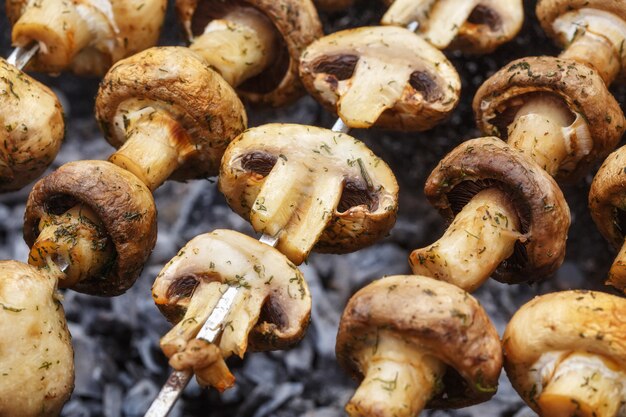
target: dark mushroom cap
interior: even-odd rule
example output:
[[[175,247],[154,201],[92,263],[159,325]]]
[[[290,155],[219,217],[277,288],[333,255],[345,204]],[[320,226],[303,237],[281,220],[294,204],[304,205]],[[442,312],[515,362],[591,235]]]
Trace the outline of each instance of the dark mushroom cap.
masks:
[[[626,299],[600,292],[576,290],[553,293],[537,297],[523,306],[516,312],[507,326],[503,336],[503,347],[506,372],[513,386],[531,408],[538,412],[536,396],[542,392],[536,383],[542,379],[540,375],[542,369],[536,365],[543,355],[552,352],[584,352],[601,356],[608,359],[623,371],[626,367]]]
[[[349,301],[343,313],[337,337],[336,353],[339,364],[358,380],[364,378],[357,357],[362,348],[376,345],[379,330],[391,331],[407,342],[413,343],[419,350],[435,357],[448,365],[441,390],[427,404],[427,408],[454,408],[463,407],[485,401],[495,394],[502,365],[502,356],[499,337],[487,314],[476,299],[456,286],[430,278],[419,276],[390,276],[373,282],[356,293]]]
[[[359,61],[368,66],[368,58],[385,63],[385,68],[372,70],[368,82],[383,94],[401,87],[401,95],[394,104],[383,112],[372,126],[395,130],[428,130],[448,116],[458,103],[461,86],[458,74],[452,65],[441,52],[407,29],[396,27],[363,27],[340,31],[324,37],[311,44],[301,56],[300,73],[304,84],[310,94],[330,111],[339,114],[349,127],[370,127],[357,120],[347,120],[341,113],[341,100],[352,87]],[[370,105],[366,101],[363,106]]]
[[[467,141],[458,146],[444,157],[428,178],[424,190],[427,197],[445,219],[452,221],[456,215],[473,196],[483,189],[497,187],[508,193],[516,204],[523,235],[517,243],[514,254],[496,269],[495,277],[502,282],[515,283],[538,280],[552,273],[560,266],[564,259],[567,234],[570,223],[570,212],[563,195],[555,181],[542,169],[536,163],[495,137],[485,137]]]
[[[267,16],[276,28],[282,39],[281,45],[278,45],[277,57],[274,64],[258,75],[248,80],[237,88],[238,93],[246,99],[255,103],[264,103],[274,106],[278,106],[286,104],[301,96],[303,92],[302,86],[298,74],[298,68],[300,56],[307,45],[323,35],[321,24],[316,10],[311,0],[238,0],[226,2],[222,0],[176,0],[176,8],[189,40],[203,33],[206,26],[211,20],[218,19],[234,8],[242,6],[252,6]]]
[[[30,248],[37,241],[39,220],[47,213],[61,214],[77,204],[85,204],[98,216],[113,244],[116,252],[111,264],[101,270],[99,276],[94,276],[78,283],[73,289],[88,294],[103,296],[114,296],[124,293],[137,279],[156,242],[157,225],[156,220],[156,210],[152,195],[149,190],[139,179],[129,172],[111,163],[102,161],[79,161],[65,164],[51,174],[37,182],[28,198],[24,219],[24,239]]]
[[[145,100],[146,106],[151,106],[168,111],[183,127],[190,141],[177,144],[184,163],[171,175],[174,180],[185,180],[216,175],[222,155],[229,142],[246,128],[247,120],[245,109],[235,92],[215,71],[208,67],[198,55],[186,48],[178,47],[158,47],[149,49],[117,63],[106,75],[100,86],[96,102],[96,117],[108,141],[117,148],[124,144],[126,137],[123,115],[119,115],[119,107],[129,100]]]
[[[616,147],[626,127],[626,121],[618,103],[608,90],[603,80],[594,69],[572,60],[567,60],[551,57],[531,57],[516,60],[504,67],[483,83],[474,97],[473,106],[478,127],[486,134],[497,136],[506,140],[508,132],[507,127],[515,114],[515,110],[523,104],[524,98],[537,93],[548,93],[560,98],[568,107],[574,117],[581,114],[588,127],[593,142],[591,151],[580,159],[576,167],[568,171],[560,170],[556,177],[558,181],[572,182],[584,175],[593,164],[603,158]]]
[[[240,233],[229,230],[216,230],[212,232],[200,235],[189,241],[158,275],[152,287],[153,298],[157,306],[170,322],[176,323],[182,319],[197,286],[213,282],[220,282],[239,287],[250,292],[250,298],[261,299],[263,307],[257,321],[251,324],[250,347],[255,350],[267,350],[282,349],[294,344],[303,337],[309,322],[311,306],[311,296],[305,280],[299,269],[282,254],[272,247]],[[222,296],[217,286],[212,300],[206,300],[208,305]],[[252,318],[257,319],[253,312],[249,312]]]

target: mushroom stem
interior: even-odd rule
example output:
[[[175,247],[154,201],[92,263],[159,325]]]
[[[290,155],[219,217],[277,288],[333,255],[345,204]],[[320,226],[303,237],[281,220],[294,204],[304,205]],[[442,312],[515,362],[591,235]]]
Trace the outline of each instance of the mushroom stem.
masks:
[[[213,20],[207,25],[203,34],[194,39],[190,47],[194,51],[200,54],[209,65],[217,70],[231,86],[235,87],[265,70],[274,60],[278,39],[276,30],[269,19],[259,11],[251,7],[239,7],[217,20]]]
[[[591,32],[587,30],[581,35],[575,38],[569,45],[560,55],[561,58],[570,59],[589,65],[596,69],[608,87],[615,79],[621,70],[621,58],[619,52],[615,48],[612,42],[603,36]]]
[[[610,269],[608,275],[607,284],[608,284],[623,291],[626,289],[626,243],[623,244]]]
[[[462,209],[440,239],[428,247],[416,250],[411,253],[409,260],[412,270],[415,274],[428,276],[451,283],[467,291],[472,291],[480,286],[496,269],[499,264],[513,254],[515,244],[520,238],[520,221],[510,197],[504,192],[496,188],[490,188],[477,193]]]
[[[111,242],[97,216],[90,208],[82,205],[77,205],[60,215],[51,215],[40,220],[39,227],[40,233],[29,254],[29,263],[34,266],[48,269],[53,273],[59,276],[59,287],[68,288],[100,271],[109,264],[114,254]]]
[[[380,331],[377,345],[371,347],[367,347],[361,355],[361,362],[365,376],[354,395],[346,406],[347,413],[352,417],[368,416],[385,417],[412,417],[418,415],[423,409],[432,396],[436,394],[438,386],[437,382],[443,375],[446,366],[439,360],[431,356],[424,354],[411,345],[389,332]]]
[[[616,371],[600,357],[587,354],[576,353],[569,356],[557,365],[550,379],[537,400],[537,404],[541,411],[541,416],[560,417],[615,417],[622,405],[622,391],[626,382],[623,373]]]

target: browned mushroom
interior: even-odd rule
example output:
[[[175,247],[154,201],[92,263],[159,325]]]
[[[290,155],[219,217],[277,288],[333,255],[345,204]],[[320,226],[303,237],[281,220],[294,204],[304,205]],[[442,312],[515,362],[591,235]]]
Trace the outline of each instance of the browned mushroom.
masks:
[[[539,0],[536,9],[537,15],[546,33],[555,40],[557,44],[565,49],[560,57],[574,60],[591,66],[597,70],[608,86],[617,77],[623,82],[626,78],[626,53],[624,46],[626,39],[626,2],[622,0]]]
[[[387,233],[396,221],[398,185],[390,168],[361,142],[347,135],[316,127],[288,124],[269,124],[247,130],[230,144],[223,157],[219,180],[219,186],[232,210],[251,222],[256,231],[279,238],[277,248],[296,264],[303,262],[311,250],[334,253],[347,253],[372,244]]]
[[[209,65],[217,70],[242,96],[251,101],[264,103],[276,106],[288,103],[303,94],[298,75],[298,65],[300,56],[305,47],[323,34],[317,13],[311,0],[241,0],[226,2],[218,0],[176,0],[177,10],[191,44],[190,48],[201,55]]]
[[[337,338],[336,350],[338,362],[352,375],[360,381],[358,389],[346,407],[349,416],[414,417],[424,408],[454,408],[467,406],[488,400],[495,394],[502,365],[502,355],[498,335],[488,316],[477,300],[464,291],[450,284],[419,276],[391,276],[376,281],[356,293],[350,300],[343,313]]]
[[[74,386],[74,367],[72,346],[63,310],[56,291],[56,278],[31,266],[14,261],[0,261],[0,268],[0,361],[0,415],[5,416],[34,417],[55,417],[59,415],[64,404],[69,398]]]
[[[381,20],[382,25],[393,25],[406,26],[412,22],[419,22],[418,32],[423,38],[439,49],[445,49],[449,47],[470,53],[483,54],[491,52],[500,45],[513,39],[521,29],[524,17],[522,0],[388,0],[384,1],[391,6]]]
[[[461,86],[459,76],[452,65],[441,52],[407,29],[392,27],[364,27],[342,31],[326,36],[311,44],[302,55],[300,66],[300,74],[307,91],[330,111],[336,112],[349,127],[362,128],[374,126],[398,130],[425,130],[434,126],[450,114],[458,102]]]
[[[561,264],[564,258],[567,233],[570,223],[570,212],[562,193],[553,179],[535,163],[497,138],[485,137],[464,142],[444,158],[430,175],[425,186],[425,194],[445,218],[452,222],[442,238],[430,246],[413,251],[409,260],[413,273],[430,276],[452,283],[468,291],[474,290],[495,272],[498,279],[510,283],[537,280],[555,271]]]
[[[473,102],[477,123],[483,132],[500,137],[538,163],[559,181],[573,182],[587,172],[591,165],[605,157],[617,145],[626,127],[626,121],[618,103],[610,93],[602,79],[595,70],[575,61],[549,57],[531,57],[514,61],[497,72],[480,87]]]
[[[101,161],[80,161],[66,164],[35,184],[27,203],[24,221],[24,239],[31,248],[29,263],[36,266],[56,270],[60,287],[70,287],[77,291],[97,295],[111,296],[123,293],[132,285],[139,275],[156,241],[156,211],[150,190],[134,175],[110,163]]]
[[[0,113],[3,126],[0,130],[0,192],[17,190],[39,177],[54,159],[60,147],[64,134],[64,125],[62,108],[57,98],[51,90],[0,58]]]
[[[166,0],[110,0],[106,1],[24,0],[6,0],[7,16],[13,25],[12,40],[14,46],[27,47],[32,43],[39,43],[40,49],[32,64],[34,70],[54,73],[69,69],[80,74],[102,75],[115,62],[156,44],[165,15]]]
[[[311,299],[308,287],[301,272],[282,254],[272,247],[235,231],[217,230],[196,237],[186,244],[158,275],[152,289],[155,302],[164,315],[171,321],[178,324],[161,340],[161,346],[165,354],[173,359],[170,364],[183,368],[193,368],[199,376],[199,382],[222,390],[232,385],[234,379],[222,361],[234,354],[242,358],[249,347],[255,350],[271,350],[287,348],[300,340],[303,336],[310,318]],[[220,355],[216,355],[215,348],[205,343],[188,341],[194,338],[223,294],[230,285],[239,289],[234,306],[229,310],[218,344]]]
[[[149,49],[120,62],[107,73],[101,85],[96,101],[96,116],[108,141],[119,150],[110,157],[110,161],[130,171],[138,177],[153,191],[169,177],[180,180],[216,175],[223,153],[230,140],[246,129],[247,117],[243,105],[232,88],[216,73],[205,64],[200,56],[186,48],[174,47],[160,47]]]
[[[506,372],[514,387],[530,407],[542,417],[615,417],[624,415],[624,405],[626,401],[626,300],[609,294],[587,291],[566,291],[537,297],[518,310],[508,324],[503,337],[503,343]]]

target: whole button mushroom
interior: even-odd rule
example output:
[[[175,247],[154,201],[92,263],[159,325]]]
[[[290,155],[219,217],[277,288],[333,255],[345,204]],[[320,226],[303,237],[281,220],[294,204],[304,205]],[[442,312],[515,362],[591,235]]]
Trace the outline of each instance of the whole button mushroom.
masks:
[[[150,190],[154,190],[170,177],[177,180],[200,178],[216,175],[222,155],[229,142],[246,128],[247,118],[243,105],[232,88],[195,53],[186,48],[176,47],[160,47],[147,50],[119,62],[106,75],[100,86],[96,101],[96,117],[108,141],[119,150],[108,159],[134,174],[144,182]]]
[[[78,0],[74,1],[58,0],[6,0],[7,15],[13,27],[12,38],[13,46],[28,47],[33,43],[39,44],[40,49],[31,65],[34,70],[55,73],[65,70],[71,70],[75,73],[89,75],[102,75],[114,63],[119,60],[156,44],[165,15],[166,0]]]
[[[585,175],[591,166],[614,149],[625,130],[626,120],[617,102],[598,73],[590,67],[572,60],[549,57],[530,57],[514,61],[497,72],[480,87],[474,99],[473,106],[479,128],[487,134],[500,137],[538,163],[559,181],[572,182]]]
[[[65,402],[69,400],[74,384],[74,367],[72,346],[62,306],[56,291],[56,278],[31,266],[14,261],[0,261],[0,332],[3,336],[0,341],[0,415],[5,416],[34,417],[55,417],[59,415]]]
[[[69,287],[77,291],[100,296],[112,296],[124,293],[137,279],[156,241],[156,210],[150,190],[134,175],[108,162],[100,161],[79,161],[66,164],[36,183],[28,199],[24,219],[24,239],[31,249],[28,263],[55,272],[61,288]]]
[[[390,0],[384,0],[390,7],[381,20],[382,25],[391,25],[406,26],[412,22],[419,22],[417,33],[430,43],[439,49],[445,49],[449,47],[469,53],[480,54],[490,53],[502,44],[512,40],[520,30],[524,19],[522,0]]]
[[[570,223],[570,212],[562,193],[553,179],[535,163],[497,138],[485,137],[464,142],[447,155],[433,171],[426,182],[425,193],[429,200],[451,224],[439,240],[426,248],[416,249],[410,256],[409,262],[414,273],[429,276],[452,283],[468,291],[476,289],[495,272],[498,279],[510,283],[539,279],[552,273],[560,266],[564,258],[567,235]]]
[[[506,372],[513,386],[531,408],[542,417],[566,417],[573,416],[596,417],[612,417],[624,415],[626,399],[626,352],[624,344],[626,337],[626,300],[609,294],[587,291],[566,291],[537,297],[518,310],[509,323],[503,335],[503,346]]]
[[[240,215],[251,222],[256,231],[278,238],[277,248],[296,264],[302,263],[312,249],[322,252],[347,253],[369,245],[386,235],[395,222],[398,202],[398,185],[390,168],[361,142],[345,134],[315,127],[289,124],[269,124],[247,130],[230,144],[223,156],[218,185],[231,208]]]
[[[217,230],[196,237],[186,244],[158,275],[152,288],[154,301],[164,315],[177,325],[161,339],[161,346],[173,366],[178,369],[193,368],[201,384],[213,386],[222,391],[234,384],[234,379],[223,360],[234,354],[242,358],[248,348],[258,351],[284,349],[296,343],[303,337],[310,318],[311,302],[310,292],[302,274],[285,256],[272,247],[235,231]],[[239,289],[235,301],[227,316],[219,342],[215,345],[193,339],[230,285]]]
[[[41,175],[54,159],[61,145],[64,134],[63,111],[57,98],[51,90],[0,58],[0,192],[6,192],[20,189]],[[38,117],[31,117],[36,113]]]
[[[424,408],[459,408],[486,401],[495,394],[502,365],[502,356],[498,334],[483,308],[471,295],[452,285],[429,278],[417,276],[391,276],[376,281],[357,292],[350,300],[343,313],[337,337],[336,353],[339,364],[361,382],[356,392],[346,407],[349,416],[404,417],[416,417]]]
[[[396,130],[428,130],[448,116],[458,103],[461,85],[457,72],[443,54],[409,30],[396,27],[364,27],[341,31],[322,38],[311,44],[302,55],[300,66],[300,74],[307,91],[329,110],[338,114],[347,126],[354,128],[365,128],[373,126]]]
[[[239,94],[250,101],[278,106],[292,101],[302,95],[302,88],[298,75],[298,67],[300,56],[305,47],[323,34],[316,10],[311,0],[241,0],[230,2],[219,0],[176,0],[176,8],[188,38],[191,43],[190,48],[201,55],[208,64],[219,72],[229,84],[236,88]]]

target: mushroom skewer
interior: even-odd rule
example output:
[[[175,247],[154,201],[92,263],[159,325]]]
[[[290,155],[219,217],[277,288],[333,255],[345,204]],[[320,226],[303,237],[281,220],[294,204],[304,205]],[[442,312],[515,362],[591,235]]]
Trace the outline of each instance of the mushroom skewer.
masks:
[[[28,47],[16,47],[7,59],[7,62],[15,66],[20,70],[23,70],[30,61],[36,54],[40,48],[39,44],[35,43]]]

